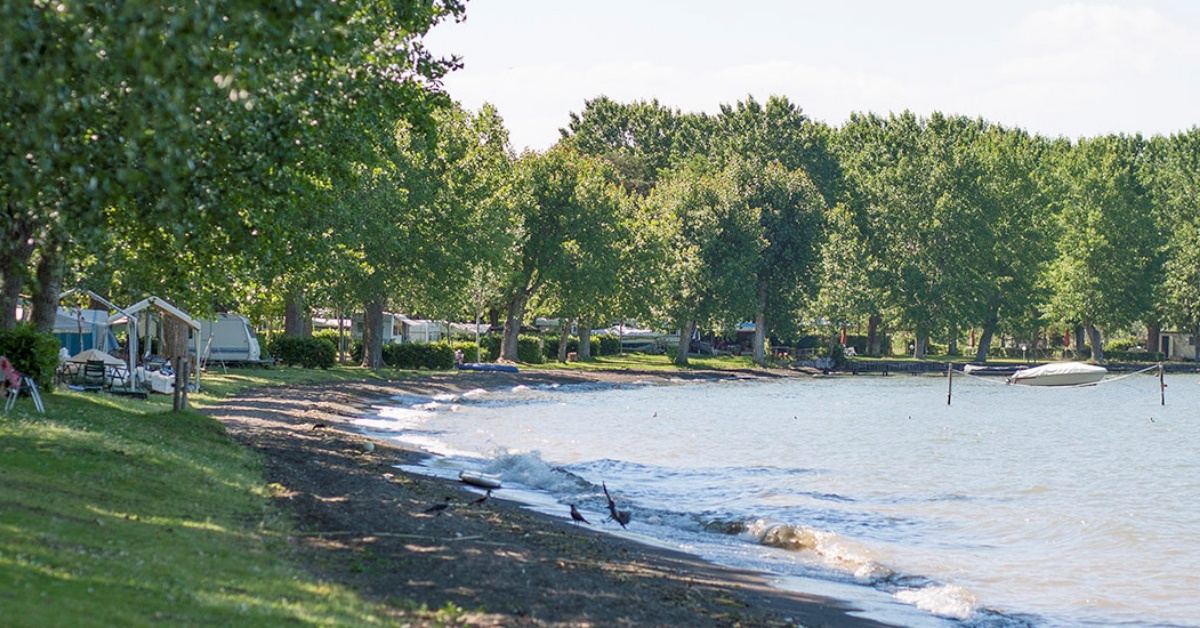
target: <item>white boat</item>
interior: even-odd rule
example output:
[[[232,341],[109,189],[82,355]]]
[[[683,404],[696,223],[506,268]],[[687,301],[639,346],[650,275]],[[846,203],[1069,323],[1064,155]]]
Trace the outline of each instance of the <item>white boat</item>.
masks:
[[[485,488],[493,489],[501,487],[501,480],[499,476],[476,471],[462,470],[459,474],[460,480],[465,483]]]
[[[1013,384],[1033,386],[1082,386],[1093,385],[1100,381],[1107,373],[1107,369],[1101,366],[1077,362],[1057,362],[1022,370],[1015,373],[1009,377],[1008,383]]]

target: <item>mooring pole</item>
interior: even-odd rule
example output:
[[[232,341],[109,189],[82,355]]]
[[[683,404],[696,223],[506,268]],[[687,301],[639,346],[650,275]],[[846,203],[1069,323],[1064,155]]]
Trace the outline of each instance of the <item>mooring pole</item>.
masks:
[[[1164,366],[1161,361],[1159,364],[1160,396],[1160,405],[1165,406],[1165,389],[1166,387],[1164,373]]]
[[[954,370],[953,367],[953,363],[948,363],[948,370],[947,374],[948,382],[947,401],[947,405],[950,406],[952,398],[952,388],[953,374]]]

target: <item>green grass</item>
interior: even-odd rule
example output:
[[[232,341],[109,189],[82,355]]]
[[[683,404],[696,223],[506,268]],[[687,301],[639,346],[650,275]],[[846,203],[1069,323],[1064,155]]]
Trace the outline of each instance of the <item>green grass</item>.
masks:
[[[351,625],[391,624],[396,609],[366,602],[339,586],[316,581],[297,567],[289,546],[290,522],[272,506],[260,461],[252,451],[229,441],[221,423],[194,412],[172,413],[169,395],[141,401],[96,394],[63,392],[44,396],[48,413],[37,415],[30,400],[22,398],[11,413],[0,416],[0,616],[5,626],[135,626],[197,624],[273,626],[302,624]],[[211,403],[252,386],[404,377],[412,374],[341,368],[324,372],[295,369],[234,371],[205,378],[205,393],[191,397],[198,404]],[[414,610],[406,614],[437,622],[446,620],[446,612]]]
[[[10,414],[0,416],[0,615],[5,626],[137,626],[203,624],[268,626],[304,624],[353,625],[396,624],[396,614],[433,623],[452,622],[459,609],[423,609],[402,601],[392,606],[370,603],[338,585],[320,582],[300,569],[290,549],[291,522],[272,505],[260,458],[228,439],[221,423],[195,412],[172,413],[172,397],[158,394],[145,401],[91,393],[60,392],[44,396],[48,412],[37,415],[30,399],[21,399]],[[208,406],[252,387],[326,382],[409,379],[419,375],[410,371],[370,371],[355,367],[338,367],[327,371],[297,369],[242,369],[204,375],[202,392],[189,395],[193,406]],[[537,369],[677,370],[666,356],[630,355],[567,365],[551,364]],[[692,368],[748,368],[745,358],[693,359]]]

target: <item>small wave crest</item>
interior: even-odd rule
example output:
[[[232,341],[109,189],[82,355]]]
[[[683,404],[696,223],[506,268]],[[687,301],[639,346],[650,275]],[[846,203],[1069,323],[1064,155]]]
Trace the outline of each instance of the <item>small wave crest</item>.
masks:
[[[529,487],[546,491],[552,494],[575,494],[595,491],[596,487],[580,477],[560,467],[554,466],[543,460],[540,451],[517,453],[499,451],[486,465],[487,472],[499,475],[505,480],[522,484]]]
[[[812,554],[826,567],[852,574],[857,578],[869,580],[875,582],[894,578],[895,572],[873,559],[870,551],[856,545],[838,534],[805,526],[758,520],[747,526],[747,532],[763,545],[796,552],[806,552]]]
[[[907,589],[896,592],[894,596],[898,601],[915,606],[920,609],[939,616],[960,620],[965,620],[974,615],[979,608],[979,601],[971,591],[963,587],[951,585],[936,585],[915,589]]]

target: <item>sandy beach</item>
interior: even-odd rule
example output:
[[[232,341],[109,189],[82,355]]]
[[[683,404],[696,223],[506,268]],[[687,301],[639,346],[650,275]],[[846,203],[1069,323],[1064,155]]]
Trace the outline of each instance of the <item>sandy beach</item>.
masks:
[[[231,438],[262,453],[279,509],[293,518],[298,532],[291,540],[299,562],[323,580],[338,583],[394,608],[396,624],[421,625],[432,623],[415,612],[409,600],[434,611],[452,604],[467,611],[457,622],[480,626],[879,626],[883,624],[847,614],[855,609],[839,601],[774,588],[757,574],[717,566],[682,553],[644,545],[572,523],[565,509],[561,518],[534,513],[499,496],[472,505],[479,495],[457,482],[407,474],[394,466],[416,463],[428,454],[381,441],[370,442],[351,427],[351,420],[368,412],[370,403],[398,394],[460,393],[473,389],[556,383],[619,383],[678,376],[674,374],[619,372],[542,372],[516,373],[441,373],[406,381],[276,388],[253,391],[205,411],[225,425]],[[438,513],[426,510],[448,500],[449,506]],[[709,373],[689,377],[740,376]]]

